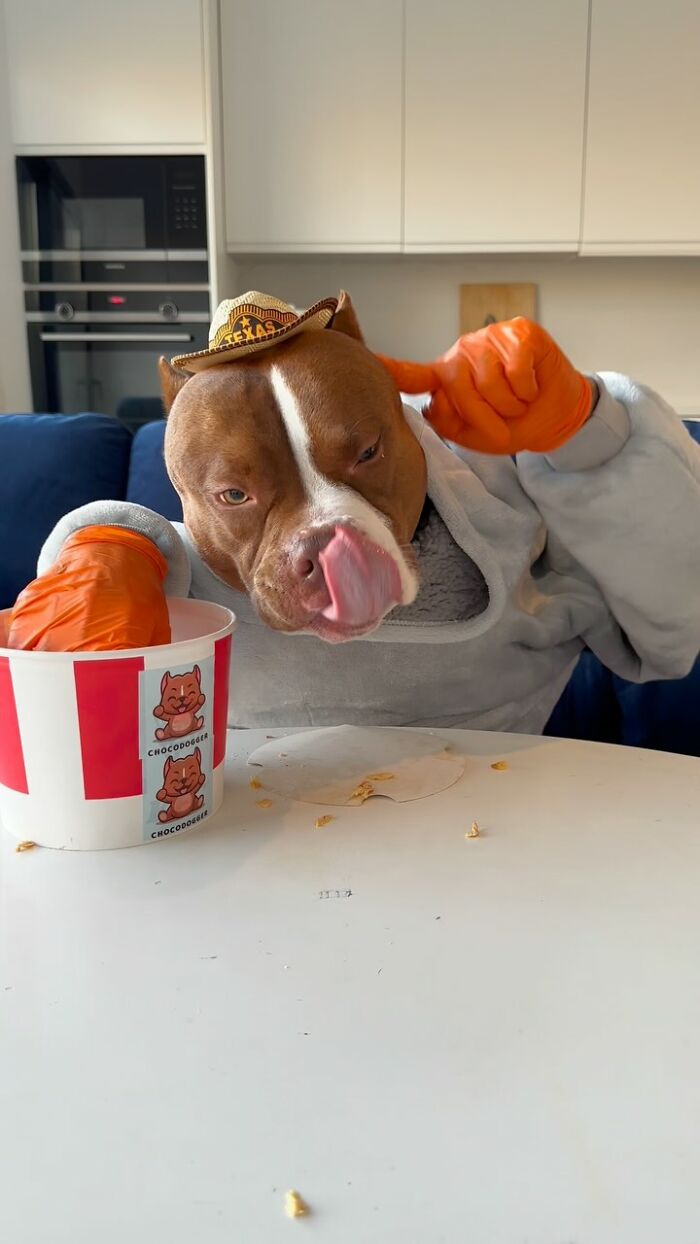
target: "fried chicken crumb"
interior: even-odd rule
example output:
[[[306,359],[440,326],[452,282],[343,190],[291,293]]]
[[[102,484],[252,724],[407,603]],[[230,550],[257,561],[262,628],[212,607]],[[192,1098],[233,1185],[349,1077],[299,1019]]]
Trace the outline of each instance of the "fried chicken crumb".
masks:
[[[297,1191],[291,1190],[286,1193],[285,1200],[285,1211],[288,1217],[293,1218],[301,1217],[309,1214],[309,1208],[301,1196]]]
[[[363,780],[356,788],[350,796],[350,802],[356,802],[363,803],[374,794],[374,788],[372,784],[369,780]]]

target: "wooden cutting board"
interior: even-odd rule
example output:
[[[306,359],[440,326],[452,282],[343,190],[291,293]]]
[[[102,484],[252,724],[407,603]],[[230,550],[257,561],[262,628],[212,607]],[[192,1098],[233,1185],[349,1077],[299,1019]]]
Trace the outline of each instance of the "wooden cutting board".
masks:
[[[465,284],[459,286],[460,298],[460,335],[478,330],[488,323],[511,319],[517,316],[524,316],[533,320],[537,320],[537,286],[533,283]]]

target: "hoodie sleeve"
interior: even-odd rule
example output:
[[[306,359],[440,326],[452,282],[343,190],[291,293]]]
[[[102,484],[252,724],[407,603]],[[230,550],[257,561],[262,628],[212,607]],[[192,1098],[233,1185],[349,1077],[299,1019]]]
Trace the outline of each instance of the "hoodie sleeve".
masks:
[[[675,412],[658,395],[613,372],[596,376],[601,398],[587,424],[572,440],[551,456],[522,453],[516,460],[522,485],[545,519],[549,532],[549,557],[553,568],[571,572],[572,560],[596,585],[608,606],[608,621],[582,637],[605,664],[623,677],[637,681],[684,677],[700,653],[700,448],[688,434]]]
[[[166,519],[143,506],[123,501],[95,501],[70,512],[60,519],[45,542],[39,556],[37,572],[40,576],[53,565],[65,541],[76,531],[92,526],[111,526],[124,527],[143,535],[153,541],[167,560],[169,569],[165,582],[165,593],[170,596],[185,597],[189,594],[191,581],[191,569],[187,550],[183,541],[173,525]]]

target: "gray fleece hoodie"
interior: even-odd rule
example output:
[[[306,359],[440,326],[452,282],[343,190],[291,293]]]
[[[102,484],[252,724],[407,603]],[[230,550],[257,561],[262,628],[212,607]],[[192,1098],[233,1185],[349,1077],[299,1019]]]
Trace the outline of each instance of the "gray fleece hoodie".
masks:
[[[39,572],[50,567],[67,535],[81,527],[107,523],[127,526],[153,538],[169,561],[168,592],[225,603],[238,617],[232,666],[230,724],[244,727],[352,724],[448,726],[535,733],[542,731],[585,645],[615,672],[630,680],[681,677],[689,671],[700,650],[700,451],[674,413],[658,396],[622,376],[607,372],[597,378],[601,397],[588,423],[569,443],[550,457],[523,453],[516,460],[455,451],[442,443],[416,410],[405,406],[406,418],[425,452],[431,509],[415,541],[424,585],[413,607],[393,612],[370,638],[333,646],[311,636],[278,634],[259,621],[248,599],[222,582],[204,564],[184,527],[126,502],[94,502],[60,521],[41,553]]]

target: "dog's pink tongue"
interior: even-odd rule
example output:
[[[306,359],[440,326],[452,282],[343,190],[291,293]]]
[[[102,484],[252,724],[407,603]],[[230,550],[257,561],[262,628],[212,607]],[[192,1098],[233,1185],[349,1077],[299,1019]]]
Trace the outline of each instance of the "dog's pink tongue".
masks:
[[[377,621],[392,607],[401,601],[402,595],[400,575],[394,560],[388,553],[352,528],[338,527],[334,536],[319,556],[331,602],[323,611],[323,617],[344,626],[360,627]]]

